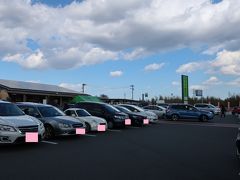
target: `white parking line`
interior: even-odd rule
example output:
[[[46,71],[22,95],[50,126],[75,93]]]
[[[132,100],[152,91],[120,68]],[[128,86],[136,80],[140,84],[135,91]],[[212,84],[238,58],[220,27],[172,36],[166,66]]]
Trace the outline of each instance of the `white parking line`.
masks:
[[[98,135],[86,134],[82,136],[86,136],[91,137],[96,137]]]
[[[123,132],[120,130],[109,129],[106,131],[117,132]]]
[[[59,143],[48,141],[40,141],[43,143],[51,144],[56,145]]]

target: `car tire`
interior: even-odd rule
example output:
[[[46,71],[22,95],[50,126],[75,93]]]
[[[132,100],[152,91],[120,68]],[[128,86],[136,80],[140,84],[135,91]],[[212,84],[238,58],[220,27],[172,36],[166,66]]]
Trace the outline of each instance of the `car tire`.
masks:
[[[171,117],[172,122],[173,121],[175,121],[179,120],[179,116],[177,114],[173,114]]]
[[[108,129],[113,129],[114,125],[113,122],[109,121],[108,124]]]
[[[200,118],[200,121],[203,122],[207,122],[208,120],[207,116],[206,115],[202,115]]]
[[[55,136],[54,130],[52,126],[50,125],[45,125],[45,130],[44,139],[49,139]]]
[[[85,122],[86,127],[85,130],[86,128],[86,133],[90,132],[91,131],[91,127],[90,124],[86,123]]]

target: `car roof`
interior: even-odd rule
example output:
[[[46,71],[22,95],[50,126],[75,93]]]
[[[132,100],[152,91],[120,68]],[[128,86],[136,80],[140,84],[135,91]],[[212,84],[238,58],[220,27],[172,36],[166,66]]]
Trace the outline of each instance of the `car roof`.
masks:
[[[78,110],[84,110],[86,109],[78,108],[69,108],[64,111],[71,110],[75,111]]]
[[[18,105],[25,105],[39,107],[50,107],[53,105],[45,104],[30,102],[19,102],[15,104]]]

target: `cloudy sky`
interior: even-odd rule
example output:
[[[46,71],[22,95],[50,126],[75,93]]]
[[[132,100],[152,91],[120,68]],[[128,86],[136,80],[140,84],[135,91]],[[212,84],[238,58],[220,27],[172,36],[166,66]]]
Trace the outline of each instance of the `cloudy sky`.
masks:
[[[106,94],[110,97],[115,98],[131,97],[130,84],[135,86],[134,98],[138,99],[142,93],[148,93],[150,97],[162,95],[167,96],[180,96],[180,78],[181,74],[189,75],[190,89],[204,89],[204,95],[212,95],[224,98],[231,93],[239,93],[240,83],[240,1],[236,0],[127,0],[86,0],[82,1],[62,0],[0,0],[0,79],[6,79],[37,82],[59,85],[80,91],[82,83],[86,84],[85,91],[93,95]]]

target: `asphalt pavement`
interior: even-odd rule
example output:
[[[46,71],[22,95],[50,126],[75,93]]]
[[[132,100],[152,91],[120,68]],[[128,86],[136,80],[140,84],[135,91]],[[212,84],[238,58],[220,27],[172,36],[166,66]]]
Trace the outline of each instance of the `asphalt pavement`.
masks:
[[[237,128],[240,127],[239,119],[234,116],[228,116],[224,118],[217,117],[211,122],[200,123],[196,121],[185,121],[173,122],[164,120],[154,124],[141,128],[130,127],[125,129],[113,130],[102,133],[94,133],[84,136],[68,136],[55,138],[49,141],[45,141],[38,144],[28,144],[5,146],[0,146],[0,179],[6,180],[9,179],[45,179],[43,180],[54,179],[58,180],[65,179],[90,179],[133,180],[150,179],[157,180],[159,179],[168,180],[231,180],[240,179],[240,162],[236,156],[235,140],[237,135]]]

